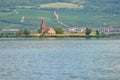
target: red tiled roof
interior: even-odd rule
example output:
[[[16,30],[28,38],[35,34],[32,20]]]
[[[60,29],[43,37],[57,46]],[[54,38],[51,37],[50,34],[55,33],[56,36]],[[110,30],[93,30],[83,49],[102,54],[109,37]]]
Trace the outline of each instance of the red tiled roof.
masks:
[[[46,33],[52,28],[48,27],[43,31]]]

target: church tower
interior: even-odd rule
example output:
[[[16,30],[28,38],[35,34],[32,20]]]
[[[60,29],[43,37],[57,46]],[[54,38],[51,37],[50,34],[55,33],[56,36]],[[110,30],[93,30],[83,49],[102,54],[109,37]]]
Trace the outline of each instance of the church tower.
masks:
[[[56,33],[54,29],[50,27],[46,27],[46,25],[44,21],[44,19],[42,19],[42,21],[40,25],[41,30],[41,34],[55,34]]]
[[[46,26],[43,18],[42,21],[40,25],[42,30],[43,30],[47,27]]]

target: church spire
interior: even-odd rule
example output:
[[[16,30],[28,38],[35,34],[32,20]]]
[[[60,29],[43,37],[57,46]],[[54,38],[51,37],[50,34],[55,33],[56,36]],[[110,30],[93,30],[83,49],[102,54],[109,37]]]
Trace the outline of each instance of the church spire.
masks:
[[[42,19],[41,26],[42,30],[46,28],[46,26],[44,20],[45,19]]]

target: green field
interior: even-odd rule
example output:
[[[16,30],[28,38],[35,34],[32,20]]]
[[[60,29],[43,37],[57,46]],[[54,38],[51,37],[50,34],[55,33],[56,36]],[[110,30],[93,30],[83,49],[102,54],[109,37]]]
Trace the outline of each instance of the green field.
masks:
[[[74,9],[82,9],[83,7],[83,5],[79,5],[71,3],[60,2],[56,2],[56,3],[42,4],[41,3],[40,8],[61,8]]]
[[[54,15],[54,10],[47,10],[31,9],[16,9],[16,10],[9,12],[0,12],[0,26],[1,30],[3,28],[21,28],[21,29],[25,28],[34,29],[40,27],[39,25],[41,21],[42,18],[44,18],[47,26],[56,27],[60,27],[64,28],[66,27],[62,25],[56,21],[56,17]],[[118,15],[114,15],[105,13],[95,12],[97,13],[91,12],[82,12],[78,11],[80,12],[73,10],[75,11],[69,10],[65,10],[63,11],[57,10],[57,14],[59,15],[59,20],[70,27],[74,27],[75,26],[80,27],[84,26],[85,27],[104,27],[108,26],[119,27],[120,23],[119,22],[119,15],[120,17],[119,13]],[[22,17],[24,17],[24,18],[23,22],[21,22]]]
[[[30,29],[34,29],[40,27],[41,18],[44,18],[47,26],[56,27],[63,27],[61,28],[70,27],[120,27],[120,6],[119,0],[1,0],[0,3],[0,29],[7,28],[18,28],[23,29],[27,28]],[[56,11],[59,18],[59,20],[56,19],[56,15],[55,17],[54,11]]]

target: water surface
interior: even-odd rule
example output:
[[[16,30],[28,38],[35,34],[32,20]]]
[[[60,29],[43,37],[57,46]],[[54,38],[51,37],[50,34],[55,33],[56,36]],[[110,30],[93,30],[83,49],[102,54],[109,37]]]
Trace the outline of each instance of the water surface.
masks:
[[[4,38],[0,39],[0,80],[119,80],[120,78],[120,40],[84,40],[77,38],[79,39],[52,39],[54,38],[48,39],[19,39],[15,38],[9,39],[2,39]]]

